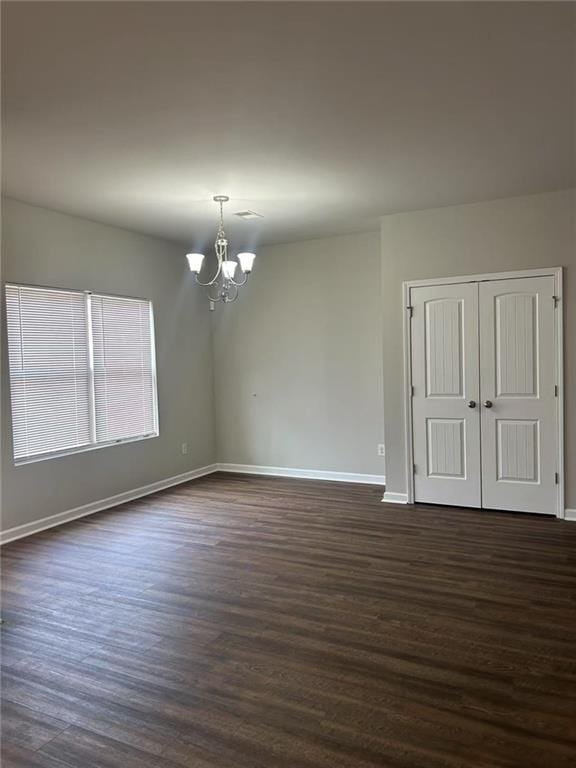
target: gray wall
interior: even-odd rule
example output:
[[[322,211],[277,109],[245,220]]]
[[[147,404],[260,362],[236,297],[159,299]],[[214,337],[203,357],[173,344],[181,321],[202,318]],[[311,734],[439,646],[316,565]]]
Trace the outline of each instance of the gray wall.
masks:
[[[378,233],[369,233],[261,248],[254,272],[237,303],[218,308],[214,314],[214,350],[216,393],[218,455],[221,462],[374,474],[384,474],[384,459],[377,457],[377,443],[383,443],[381,316],[379,289],[380,258]]]
[[[9,200],[3,200],[2,279],[9,281],[106,292],[151,298],[154,306],[157,353],[160,437],[15,467],[12,460],[8,380],[5,350],[2,368],[2,401],[3,529],[10,528],[215,462],[211,332],[207,302],[193,284],[184,259],[182,246]],[[185,441],[189,446],[188,455],[181,455],[181,445]]]
[[[405,430],[403,389],[402,282],[409,280],[554,266],[566,266],[564,288],[565,340],[566,444],[567,508],[576,508],[576,406],[572,396],[576,389],[576,200],[576,190],[500,200],[490,202],[387,216],[382,219],[381,237],[382,259],[382,302],[384,317],[384,391],[386,423],[387,492],[405,493],[407,489],[404,464]]]

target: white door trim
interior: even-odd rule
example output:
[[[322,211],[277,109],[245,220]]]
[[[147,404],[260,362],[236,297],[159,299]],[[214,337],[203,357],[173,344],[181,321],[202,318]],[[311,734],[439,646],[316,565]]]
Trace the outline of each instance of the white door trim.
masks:
[[[557,301],[557,308],[555,324],[555,352],[556,378],[558,385],[558,392],[556,413],[557,431],[557,464],[559,477],[556,514],[558,518],[565,518],[564,495],[564,374],[563,348],[563,267],[512,271],[410,281],[402,282],[403,308],[404,393],[405,435],[405,469],[407,481],[407,504],[414,504],[414,473],[413,426],[411,400],[412,386],[411,355],[411,288],[459,283],[514,279],[543,276],[553,276],[555,283],[555,294]]]

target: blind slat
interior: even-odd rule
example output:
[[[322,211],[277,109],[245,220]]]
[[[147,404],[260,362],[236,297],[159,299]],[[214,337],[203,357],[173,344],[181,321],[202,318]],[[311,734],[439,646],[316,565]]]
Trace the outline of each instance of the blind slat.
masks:
[[[49,453],[83,448],[113,441],[157,434],[156,387],[151,305],[149,301],[102,295],[90,295],[73,291],[6,285],[7,325],[12,411],[14,457],[16,461]]]

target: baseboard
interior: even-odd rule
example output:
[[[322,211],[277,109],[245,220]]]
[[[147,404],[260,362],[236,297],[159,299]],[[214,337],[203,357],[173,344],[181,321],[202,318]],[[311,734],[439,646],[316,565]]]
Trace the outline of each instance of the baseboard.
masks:
[[[219,468],[215,463],[175,476],[106,498],[19,526],[14,527],[0,533],[0,544],[4,544],[62,524],[121,504],[215,472]]]
[[[385,475],[380,475],[314,470],[239,464],[221,463],[208,465],[200,468],[128,491],[19,526],[14,527],[0,533],[0,544],[4,544],[65,523],[142,497],[219,471],[248,474],[323,480],[364,484],[385,485]],[[382,501],[387,503],[408,504],[407,493],[385,492]],[[576,509],[565,509],[565,520],[576,522]]]
[[[311,470],[253,465],[231,464],[213,464],[128,491],[19,526],[0,532],[0,544],[4,544],[68,522],[121,504],[218,471],[308,479],[313,479],[366,484],[385,485],[385,476],[378,475]]]
[[[326,480],[330,481],[354,483],[378,485],[385,485],[385,476],[359,473],[338,472],[325,470],[314,470],[280,467],[253,465],[221,463],[217,465],[219,471],[228,472],[250,474],[306,479]]]
[[[408,504],[408,495],[404,493],[386,492],[385,491],[382,501],[387,503],[402,504]]]

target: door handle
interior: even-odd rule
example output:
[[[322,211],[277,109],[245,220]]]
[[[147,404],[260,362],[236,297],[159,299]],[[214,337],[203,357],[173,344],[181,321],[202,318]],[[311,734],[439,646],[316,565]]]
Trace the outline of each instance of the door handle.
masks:
[[[485,400],[483,404],[485,408],[492,408],[493,406],[493,405],[492,401],[488,400]]]
[[[469,402],[468,400],[467,406],[472,409],[474,409],[476,406],[476,401],[472,400],[470,400]]]

